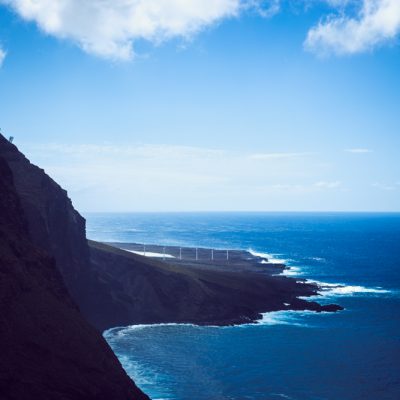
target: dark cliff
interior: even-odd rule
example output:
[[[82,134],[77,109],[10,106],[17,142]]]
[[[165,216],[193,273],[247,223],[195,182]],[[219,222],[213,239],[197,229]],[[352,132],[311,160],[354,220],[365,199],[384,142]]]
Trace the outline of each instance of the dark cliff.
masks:
[[[65,190],[46,174],[44,170],[32,164],[16,147],[0,135],[0,156],[4,158],[12,171],[16,190],[19,196],[22,208],[26,216],[29,234],[34,244],[54,257],[58,269],[70,294],[87,320],[100,330],[112,326],[108,323],[99,325],[99,320],[103,321],[113,317],[119,310],[107,280],[92,267],[89,248],[86,238],[85,220],[74,208]]]
[[[55,260],[32,242],[20,200],[14,186],[12,173],[4,159],[0,155],[0,351],[0,399],[20,400],[29,399],[60,399],[64,400],[113,399],[147,399],[127,376],[112,351],[99,333],[85,321],[66,289],[61,276],[55,265]]]
[[[32,242],[55,258],[57,266],[61,273],[68,290],[83,312],[85,312],[87,301],[87,292],[91,282],[89,252],[86,240],[85,225],[85,220],[73,207],[71,201],[64,190],[41,169],[34,165],[12,144],[0,135],[0,155],[5,159],[13,173],[15,187],[20,199],[22,208],[27,218],[29,232]]]

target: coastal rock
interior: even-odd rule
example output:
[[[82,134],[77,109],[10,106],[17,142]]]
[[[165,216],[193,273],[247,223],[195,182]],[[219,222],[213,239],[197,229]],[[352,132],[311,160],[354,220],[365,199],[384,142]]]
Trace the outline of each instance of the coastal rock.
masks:
[[[306,283],[298,283],[295,279],[280,275],[262,274],[244,270],[236,272],[230,270],[220,271],[217,265],[215,269],[197,267],[193,265],[186,267],[182,264],[168,263],[134,254],[100,243],[89,241],[92,262],[92,266],[107,284],[109,294],[114,299],[113,303],[108,302],[108,310],[97,315],[96,325],[103,328],[136,324],[164,323],[171,322],[192,323],[202,325],[230,325],[254,322],[262,317],[260,313],[282,310],[338,311],[343,308],[337,305],[321,305],[298,297],[311,296],[317,294],[317,286]]]

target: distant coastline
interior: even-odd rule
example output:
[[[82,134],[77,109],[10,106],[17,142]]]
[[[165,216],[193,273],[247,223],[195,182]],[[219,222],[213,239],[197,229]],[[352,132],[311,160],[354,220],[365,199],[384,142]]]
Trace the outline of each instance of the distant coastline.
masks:
[[[114,242],[102,243],[110,252],[110,247],[118,249],[126,258],[149,260],[167,270],[184,269],[191,275],[206,273],[208,278],[212,273],[217,285],[220,280],[226,284],[226,279],[235,281],[230,283],[233,297],[232,302],[251,303],[251,308],[243,315],[235,314],[229,319],[215,315],[209,318],[203,318],[199,315],[190,315],[184,320],[177,320],[153,321],[149,323],[192,323],[202,325],[233,325],[247,323],[255,323],[262,318],[263,313],[273,311],[301,311],[306,310],[318,312],[336,312],[344,309],[339,305],[335,304],[322,305],[315,301],[319,295],[322,288],[315,282],[310,282],[305,279],[292,277],[284,272],[291,272],[291,267],[275,260],[271,260],[263,255],[245,250],[186,247],[149,244]],[[100,245],[90,240],[89,245],[95,248]],[[313,297],[313,302],[307,299]],[[246,296],[241,293],[244,289]],[[252,285],[255,290],[252,294]]]

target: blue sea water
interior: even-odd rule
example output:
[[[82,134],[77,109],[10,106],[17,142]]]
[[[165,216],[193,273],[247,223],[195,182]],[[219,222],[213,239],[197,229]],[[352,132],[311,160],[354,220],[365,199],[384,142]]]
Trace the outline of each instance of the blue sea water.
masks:
[[[341,283],[345,287],[338,289],[333,287],[325,292],[321,301],[340,303],[346,310],[337,314],[301,312],[279,312],[266,314],[260,324],[232,327],[200,327],[189,325],[168,325],[121,327],[106,331],[105,336],[128,373],[152,399],[196,400],[239,399],[347,400],[364,399],[400,400],[400,214],[344,213],[143,213],[139,214],[87,214],[87,234],[94,240],[222,248],[249,249],[286,260],[299,277],[331,284]]]

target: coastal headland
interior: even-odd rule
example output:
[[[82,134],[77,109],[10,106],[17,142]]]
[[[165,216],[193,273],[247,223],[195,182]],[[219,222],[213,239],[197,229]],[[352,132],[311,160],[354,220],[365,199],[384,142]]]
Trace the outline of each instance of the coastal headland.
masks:
[[[231,325],[255,322],[262,318],[262,313],[270,311],[288,310],[337,311],[343,308],[336,304],[322,305],[317,302],[304,300],[309,296],[318,295],[319,288],[316,284],[283,275],[283,271],[288,268],[284,265],[269,262],[264,258],[253,255],[247,251],[231,250],[227,259],[225,250],[214,250],[214,260],[211,259],[211,249],[205,249],[169,247],[164,250],[164,246],[146,245],[147,256],[143,256],[141,245],[125,243],[101,243],[89,241],[92,262],[93,266],[104,273],[104,266],[107,265],[108,277],[113,279],[112,289],[113,297],[119,299],[119,314],[112,314],[114,319],[123,317],[122,323],[114,322],[113,326],[156,323],[190,323],[202,325]],[[182,259],[179,257],[182,250]],[[135,307],[128,306],[134,303]]]

